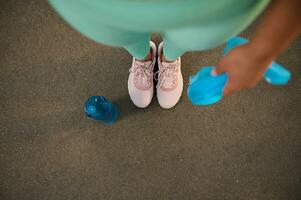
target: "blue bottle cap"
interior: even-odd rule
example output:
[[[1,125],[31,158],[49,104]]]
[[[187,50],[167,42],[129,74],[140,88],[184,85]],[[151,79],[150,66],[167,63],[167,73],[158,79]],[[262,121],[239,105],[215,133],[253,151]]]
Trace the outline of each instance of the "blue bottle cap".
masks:
[[[95,106],[90,105],[87,109],[87,113],[91,115],[93,115],[96,111],[96,110]]]
[[[97,96],[92,96],[86,101],[85,106],[85,111],[88,116],[94,118],[101,118],[105,115],[105,111],[103,107],[106,101],[102,98],[100,98]]]

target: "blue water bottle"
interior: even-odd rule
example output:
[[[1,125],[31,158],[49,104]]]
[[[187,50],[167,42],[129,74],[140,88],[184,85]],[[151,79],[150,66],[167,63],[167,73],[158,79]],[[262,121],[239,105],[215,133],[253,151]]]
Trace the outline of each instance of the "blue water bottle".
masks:
[[[117,108],[114,106],[112,102],[107,100],[105,97],[101,96],[91,96],[93,97],[89,97],[85,104],[85,112],[87,116],[94,119],[95,120],[102,121],[107,124],[112,124],[116,121],[119,116],[119,112]]]
[[[212,70],[216,67],[212,66],[204,67],[194,76],[190,76],[189,83],[188,92],[188,96],[191,102],[195,105],[200,105],[204,106],[207,105],[211,105],[220,101],[223,97],[222,92],[223,94],[223,89],[227,81],[228,77],[226,73],[215,76],[212,75]],[[273,62],[268,68],[263,77],[269,84],[281,86],[287,84],[291,77],[291,73],[286,69],[282,66],[275,62]],[[239,37],[235,37],[230,39],[227,43],[226,47],[224,50],[224,54],[226,54],[232,50],[235,47],[249,42],[247,39]]]

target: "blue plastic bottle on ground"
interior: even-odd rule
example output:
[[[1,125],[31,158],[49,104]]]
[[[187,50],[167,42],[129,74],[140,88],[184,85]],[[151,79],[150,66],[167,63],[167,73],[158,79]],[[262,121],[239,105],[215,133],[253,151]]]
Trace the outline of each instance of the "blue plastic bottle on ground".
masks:
[[[107,100],[105,97],[101,96],[92,96],[86,101],[85,106],[85,112],[87,116],[99,121],[102,121],[107,124],[113,124],[117,120],[119,116],[119,112],[117,108],[114,106],[112,102]]]

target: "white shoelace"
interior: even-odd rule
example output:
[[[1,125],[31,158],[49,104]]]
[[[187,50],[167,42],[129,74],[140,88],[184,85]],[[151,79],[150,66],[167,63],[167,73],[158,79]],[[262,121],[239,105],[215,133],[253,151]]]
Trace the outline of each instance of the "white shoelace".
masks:
[[[141,78],[142,78],[144,74],[146,76],[148,80],[152,79],[153,75],[153,70],[151,66],[140,65],[135,62],[133,68],[132,66],[129,70],[130,73],[136,73],[134,74]],[[153,63],[149,64],[152,65],[152,64]]]
[[[161,66],[159,71],[157,71],[154,75],[154,79],[159,82],[158,83],[156,87],[158,88],[162,85],[164,81],[167,77],[170,78],[171,78],[171,82],[173,85],[176,84],[176,80],[175,73],[177,65],[175,64],[169,64],[169,66],[165,66],[163,65]],[[157,77],[158,75],[158,79]]]

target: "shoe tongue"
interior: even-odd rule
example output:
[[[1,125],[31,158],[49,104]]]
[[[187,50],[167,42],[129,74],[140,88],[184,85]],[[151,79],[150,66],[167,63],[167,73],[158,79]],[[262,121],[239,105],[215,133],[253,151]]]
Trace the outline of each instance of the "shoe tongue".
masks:
[[[164,82],[164,86],[167,88],[172,87],[173,83],[173,78],[174,80],[173,74],[174,76],[174,70],[176,69],[170,68],[166,71]],[[176,66],[176,62],[163,62],[162,65],[164,67],[172,67]]]
[[[162,62],[162,65],[165,67],[175,67],[176,66],[176,62],[178,61],[173,61],[175,62]]]
[[[162,62],[162,66],[165,67],[170,68],[174,67],[174,68],[170,70],[171,69],[167,70],[167,71],[163,85],[165,86],[163,87],[169,88],[173,86],[174,79],[173,75],[175,71],[177,65],[177,61],[173,61],[175,62]]]
[[[144,61],[146,62],[140,61],[136,61],[136,64],[139,66],[146,66],[147,67],[151,65],[152,61]]]

